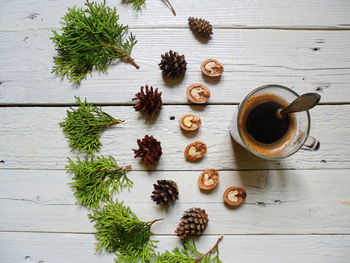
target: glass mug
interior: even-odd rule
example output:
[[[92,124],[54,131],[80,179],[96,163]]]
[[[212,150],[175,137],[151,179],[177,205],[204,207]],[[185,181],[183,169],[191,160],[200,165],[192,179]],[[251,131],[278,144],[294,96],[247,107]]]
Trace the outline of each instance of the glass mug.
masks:
[[[288,129],[285,133],[282,138],[270,144],[260,142],[254,139],[248,132],[246,127],[249,113],[260,104],[263,102],[275,101],[276,102],[284,107],[296,99],[299,95],[291,89],[280,85],[271,84],[269,85],[261,86],[249,93],[238,106],[233,118],[230,129],[230,133],[234,140],[247,150],[256,155],[262,158],[270,160],[276,160],[288,157],[295,153],[300,149],[312,151],[316,151],[319,149],[320,145],[319,141],[309,135],[311,122],[309,112],[307,111],[293,113],[288,115],[289,119]]]

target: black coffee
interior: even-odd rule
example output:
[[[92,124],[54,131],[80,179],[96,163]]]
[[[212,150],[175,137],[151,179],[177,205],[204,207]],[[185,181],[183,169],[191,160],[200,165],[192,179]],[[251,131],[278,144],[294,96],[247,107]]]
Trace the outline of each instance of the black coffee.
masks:
[[[277,110],[283,108],[282,105],[274,101],[270,101],[259,104],[251,110],[248,114],[246,121],[246,131],[257,141],[261,143],[267,144],[271,144],[276,142],[283,138],[287,132],[289,128],[290,124],[290,120],[288,116],[282,119],[277,118],[276,113]]]

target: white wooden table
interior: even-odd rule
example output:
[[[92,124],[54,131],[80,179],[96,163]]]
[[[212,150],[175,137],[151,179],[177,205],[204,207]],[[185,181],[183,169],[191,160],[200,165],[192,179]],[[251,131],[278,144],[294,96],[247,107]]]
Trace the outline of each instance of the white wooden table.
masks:
[[[74,96],[86,97],[89,102],[105,105],[104,110],[127,121],[103,133],[101,154],[115,156],[121,163],[132,164],[133,170],[128,174],[135,184],[131,192],[123,192],[120,196],[144,221],[165,216],[165,221],[154,225],[153,230],[159,240],[159,250],[170,249],[178,243],[174,230],[183,211],[191,207],[202,207],[209,213],[210,225],[197,244],[201,251],[206,251],[220,234],[226,234],[220,248],[223,262],[350,262],[350,0],[248,0],[171,0],[178,14],[175,18],[160,0],[147,0],[146,8],[138,13],[116,0],[107,2],[111,6],[117,6],[123,23],[128,24],[139,41],[132,53],[141,67],[138,71],[124,62],[110,67],[107,74],[93,74],[77,88],[51,74],[54,47],[49,39],[52,29],[59,28],[59,22],[68,7],[74,5],[82,6],[85,1],[71,0],[0,0],[0,263],[37,263],[114,262],[110,255],[95,255],[93,229],[87,217],[87,211],[75,204],[75,200],[67,184],[71,179],[65,172],[66,157],[73,157],[57,123],[64,118],[67,107],[74,103]],[[267,83],[276,83],[291,87],[299,93],[318,92],[322,97],[320,106],[312,110],[312,134],[321,141],[321,148],[317,153],[301,152],[283,161],[269,162],[254,157],[232,142],[228,132],[229,122],[235,107],[250,90]],[[132,109],[131,99],[141,85],[152,85],[163,91],[164,106],[156,122],[146,120]],[[156,171],[148,171],[134,159],[131,149],[136,147],[136,139],[152,134],[162,142],[163,155]],[[164,82],[158,66],[160,55],[172,49],[186,55],[188,70],[183,81],[178,84]],[[156,207],[149,197],[156,179],[173,179],[179,184],[181,198],[166,212]],[[186,86],[197,82],[206,83],[212,92],[211,104],[204,107],[189,106],[185,94]],[[199,42],[188,29],[187,20],[189,16],[207,18],[214,26],[214,37],[206,44]],[[199,192],[196,181],[198,174],[206,168],[220,169],[220,186],[209,195]],[[231,185],[244,186],[248,193],[247,202],[238,209],[228,209],[222,202],[222,192]],[[202,60],[213,57],[225,64],[225,72],[220,82],[213,82],[203,79],[199,67]],[[208,143],[208,154],[201,163],[189,163],[184,160],[182,152],[187,144],[198,139]],[[185,136],[178,127],[178,119],[183,113],[197,113],[204,121],[197,136]]]

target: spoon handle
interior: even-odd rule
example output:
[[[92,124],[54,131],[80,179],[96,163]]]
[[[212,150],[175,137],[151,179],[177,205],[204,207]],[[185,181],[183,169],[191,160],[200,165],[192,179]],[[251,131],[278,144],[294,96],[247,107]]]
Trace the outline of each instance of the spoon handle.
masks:
[[[310,109],[317,105],[320,100],[321,96],[319,94],[315,93],[307,93],[302,95],[301,95],[285,108],[280,111],[280,114],[283,115],[289,114],[295,112],[305,111]]]

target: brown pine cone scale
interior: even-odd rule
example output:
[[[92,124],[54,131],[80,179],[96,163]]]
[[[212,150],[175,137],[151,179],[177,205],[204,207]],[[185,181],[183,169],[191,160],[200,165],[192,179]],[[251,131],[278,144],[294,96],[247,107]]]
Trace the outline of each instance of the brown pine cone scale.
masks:
[[[189,17],[188,19],[190,28],[193,32],[199,35],[207,38],[210,37],[211,34],[213,34],[212,29],[212,25],[206,20],[199,18]]]
[[[156,163],[160,158],[162,154],[162,150],[161,143],[152,136],[147,135],[142,139],[138,139],[137,142],[139,149],[137,150],[133,149],[133,150],[135,154],[134,158],[141,158],[144,164],[148,165],[152,165]]]
[[[178,199],[179,191],[178,193],[178,188],[177,183],[171,180],[159,180],[158,179],[157,184],[153,184],[154,188],[154,190],[152,193],[151,198],[156,204],[161,206],[163,207],[167,207],[173,202]]]
[[[159,64],[159,66],[162,71],[164,76],[167,77],[176,77],[181,75],[185,72],[187,67],[187,63],[184,55],[180,55],[176,52],[173,52],[171,49],[170,51],[162,55],[161,56],[161,61]]]
[[[161,99],[162,92],[158,92],[158,88],[157,87],[154,91],[152,86],[150,87],[149,88],[147,84],[144,88],[143,85],[140,90],[141,91],[136,94],[135,93],[135,98],[131,99],[133,100],[131,101],[138,100],[137,104],[134,105],[134,107],[135,111],[139,111],[145,114],[151,115],[156,113],[160,111],[162,106],[162,97]]]
[[[205,211],[204,209],[198,208],[192,208],[185,211],[182,218],[175,232],[180,239],[183,240],[190,236],[198,236],[202,234],[205,230],[207,226],[209,221],[208,216]]]

